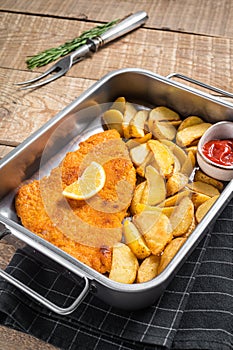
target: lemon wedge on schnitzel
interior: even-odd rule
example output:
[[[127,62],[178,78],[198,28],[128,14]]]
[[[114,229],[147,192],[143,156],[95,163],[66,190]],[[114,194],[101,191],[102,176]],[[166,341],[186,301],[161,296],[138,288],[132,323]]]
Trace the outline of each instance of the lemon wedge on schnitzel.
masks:
[[[92,197],[96,194],[104,187],[106,176],[104,169],[99,163],[93,161],[84,171],[82,175],[76,181],[69,185],[63,190],[62,194],[67,198],[79,200],[83,200],[88,199]]]

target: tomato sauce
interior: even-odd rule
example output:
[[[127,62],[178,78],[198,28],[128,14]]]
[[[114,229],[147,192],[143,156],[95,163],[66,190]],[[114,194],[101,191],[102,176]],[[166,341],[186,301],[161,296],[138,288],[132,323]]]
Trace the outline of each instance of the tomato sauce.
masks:
[[[225,166],[232,166],[233,164],[233,139],[226,139],[222,140],[212,140],[203,145],[203,153],[207,158],[216,163]]]

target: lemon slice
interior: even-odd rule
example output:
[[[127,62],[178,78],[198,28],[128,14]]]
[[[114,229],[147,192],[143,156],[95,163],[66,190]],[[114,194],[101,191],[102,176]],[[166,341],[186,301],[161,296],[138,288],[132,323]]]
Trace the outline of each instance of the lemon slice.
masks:
[[[68,186],[63,190],[62,194],[66,197],[71,199],[82,200],[88,199],[92,197],[100,191],[103,187],[105,183],[106,177],[104,169],[99,163],[93,161],[84,171],[81,177],[78,178],[78,180]]]

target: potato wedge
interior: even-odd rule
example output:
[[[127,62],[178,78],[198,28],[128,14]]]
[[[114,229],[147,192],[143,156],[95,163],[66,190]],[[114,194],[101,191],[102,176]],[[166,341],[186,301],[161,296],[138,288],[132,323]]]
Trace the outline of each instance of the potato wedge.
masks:
[[[188,184],[187,187],[192,190],[192,191],[201,193],[206,195],[210,197],[212,197],[220,194],[219,190],[215,187],[207,183],[200,181],[195,181],[193,182]]]
[[[191,196],[191,199],[194,205],[194,209],[196,210],[199,206],[200,205],[204,203],[206,201],[211,198],[211,197],[199,192],[193,192]]]
[[[194,230],[196,227],[196,219],[194,215],[193,220],[190,226],[186,232],[183,236],[183,237],[187,237],[186,238],[190,236],[190,235]]]
[[[180,116],[174,111],[164,106],[160,106],[151,110],[149,114],[148,125],[150,129],[150,125],[152,125],[154,121],[178,121],[180,120]]]
[[[170,221],[172,228],[172,232],[173,236],[178,237],[176,236],[181,236],[187,232],[192,223],[194,216],[194,207],[193,203],[190,198],[186,196],[180,201],[178,205],[175,209],[173,213],[170,217]]]
[[[204,122],[200,117],[196,116],[190,116],[186,118],[181,122],[181,123],[178,129],[178,131],[180,131],[188,127],[199,124]]]
[[[188,189],[184,189],[186,190],[181,191],[178,193],[172,196],[165,199],[165,201],[164,201],[157,206],[162,207],[177,206],[181,199],[182,199],[187,196],[190,197],[192,192]]]
[[[161,143],[165,144],[172,152],[174,155],[179,161],[181,165],[182,166],[185,162],[187,158],[187,153],[180,147],[173,142],[168,140],[164,140],[166,139],[162,140],[161,139]]]
[[[167,195],[170,196],[171,196],[182,190],[187,184],[188,182],[188,177],[185,175],[179,172],[177,172],[172,174],[172,176],[168,178],[166,185]]]
[[[224,189],[223,188],[224,186],[222,182],[209,176],[201,171],[202,170],[198,170],[195,172],[194,181],[201,181],[205,183],[209,184],[215,187],[220,191]]]
[[[115,109],[119,110],[124,116],[125,109],[126,107],[125,104],[126,106],[126,101],[125,97],[118,97],[114,102],[111,107],[111,109]]]
[[[147,204],[152,206],[157,204],[165,200],[166,196],[166,187],[164,179],[165,178],[161,175],[159,173],[153,166],[149,165],[146,168],[145,173],[145,177],[147,181],[148,187],[148,191]]]
[[[136,214],[136,205],[139,203],[141,203],[141,199],[146,185],[147,185],[147,182],[145,181],[143,182],[142,182],[136,186],[131,203],[130,207],[130,211],[132,215]]]
[[[145,241],[143,237],[139,232],[135,225],[129,220],[125,220],[123,226],[123,232],[125,240],[125,242],[130,248],[134,254],[138,259],[144,259],[150,255],[151,253],[150,249],[147,246]]]
[[[145,136],[139,138],[129,139],[126,143],[127,146],[129,150],[130,150],[135,147],[139,146],[141,144],[145,143],[152,138],[152,134],[151,133],[147,133],[146,135],[145,133]]]
[[[183,164],[181,168],[181,173],[186,174],[184,175],[190,176],[192,173],[196,164],[196,158],[193,152],[191,151],[189,151],[185,162]]]
[[[119,132],[122,137],[123,135],[122,123],[123,121],[123,115],[119,110],[115,109],[108,109],[103,115],[104,124],[106,125],[108,129],[115,129]]]
[[[135,214],[139,214],[143,211],[154,211],[162,213],[169,217],[174,212],[172,211],[176,208],[174,206],[168,207],[164,207],[164,208],[156,206],[152,206],[145,204],[141,203],[137,203],[135,206]]]
[[[138,166],[142,164],[144,162],[150,151],[150,149],[147,144],[148,143],[143,143],[138,146],[131,149],[130,151],[130,155],[131,159],[134,164],[134,165]]]
[[[163,144],[158,140],[149,140],[147,143],[154,155],[155,160],[160,171],[163,176],[167,178],[168,177],[173,173],[174,167],[174,158],[172,153],[167,146]]]
[[[198,141],[200,138],[204,133],[212,124],[208,123],[202,123],[194,125],[193,125],[181,130],[177,132],[176,137],[176,144],[182,147],[186,147],[192,145],[194,141]]]
[[[195,157],[197,153],[197,145],[194,146],[191,146],[186,148],[186,151],[187,153],[191,151],[194,155]]]
[[[130,123],[133,118],[137,112],[137,111],[133,104],[126,102],[125,107],[123,118],[122,126],[123,130],[124,137],[127,139],[130,138],[131,134],[130,133],[131,126],[130,128]]]
[[[160,262],[160,256],[156,255],[150,255],[150,256],[143,260],[143,261],[139,267],[137,277],[137,283],[141,283],[149,281],[156,277],[158,274],[158,269]]]
[[[152,254],[156,255],[161,253],[166,245],[170,242],[173,236],[172,233],[172,229],[168,217],[164,214],[153,211],[144,211],[140,214],[134,216],[133,221],[136,226],[139,230],[143,236],[149,249],[151,250]]]
[[[145,159],[144,162],[139,165],[136,169],[136,171],[141,177],[145,177],[145,172],[146,168],[148,165],[152,165],[153,167],[159,171],[159,168],[157,163],[156,163],[154,155],[152,151],[151,150]]]
[[[217,199],[218,199],[219,195],[217,195],[212,197],[206,201],[198,207],[195,214],[197,222],[200,223],[200,222],[204,217],[210,209]]]
[[[180,171],[181,167],[181,165],[178,158],[174,155],[173,154],[174,158],[174,167],[173,172],[175,173]]]
[[[149,130],[153,135],[156,139],[165,139],[172,140],[175,138],[176,134],[176,128],[169,122],[155,121],[155,119],[149,128]]]
[[[179,237],[174,239],[167,245],[161,257],[160,263],[158,269],[158,274],[159,274],[164,270],[174,257],[177,253],[186,240],[186,238],[184,237]]]
[[[136,257],[128,246],[122,243],[117,243],[117,244],[113,246],[112,260],[112,264],[109,276],[110,279],[115,281],[117,282],[131,284],[135,281],[139,265],[138,261]]]
[[[136,112],[135,116],[131,119],[130,124],[130,131],[131,137],[144,137],[145,135],[145,123],[148,117],[149,111],[147,110],[140,110]]]

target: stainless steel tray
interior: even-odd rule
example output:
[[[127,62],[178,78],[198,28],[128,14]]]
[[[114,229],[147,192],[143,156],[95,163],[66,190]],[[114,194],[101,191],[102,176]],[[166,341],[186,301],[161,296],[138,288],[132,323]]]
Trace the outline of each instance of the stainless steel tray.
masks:
[[[185,260],[212,226],[217,217],[233,196],[233,180],[227,183],[224,190],[209,212],[196,228],[164,271],[154,279],[145,283],[128,285],[115,282],[82,263],[31,232],[22,226],[17,217],[14,206],[14,199],[17,188],[25,179],[37,178],[46,174],[61,161],[66,152],[75,148],[84,135],[102,130],[100,116],[118,96],[123,96],[129,101],[149,107],[160,105],[166,106],[176,111],[184,118],[189,115],[198,115],[212,123],[223,120],[233,120],[233,104],[225,102],[218,97],[214,97],[206,93],[178,82],[172,81],[170,76],[166,78],[145,70],[131,68],[111,72],[98,81],[78,98],[10,153],[0,162],[0,220],[11,232],[14,236],[60,264],[84,280],[84,286],[83,290],[75,302],[67,308],[61,308],[38,294],[4,271],[0,270],[1,276],[52,310],[60,314],[67,314],[72,312],[82,301],[85,296],[91,292],[106,302],[114,306],[125,309],[138,309],[150,305],[160,296]],[[202,86],[218,93],[233,97],[231,94],[183,76],[173,75]]]

